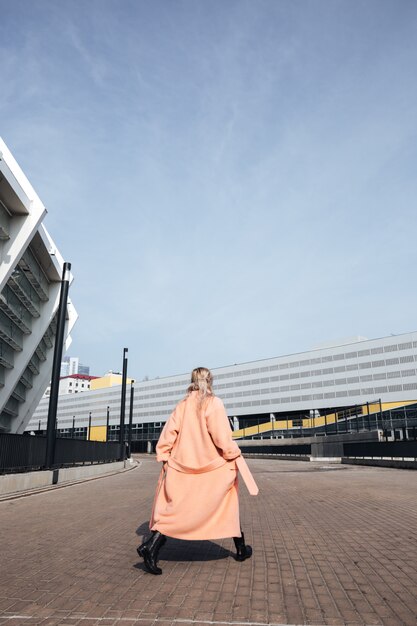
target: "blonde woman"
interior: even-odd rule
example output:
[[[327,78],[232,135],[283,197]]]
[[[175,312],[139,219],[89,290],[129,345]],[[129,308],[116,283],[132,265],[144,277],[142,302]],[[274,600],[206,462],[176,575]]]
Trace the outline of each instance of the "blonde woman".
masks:
[[[240,449],[232,437],[230,426],[223,403],[212,391],[212,374],[207,368],[200,367],[193,370],[186,397],[176,407],[164,427],[156,447],[157,461],[162,462],[163,467],[155,498],[150,524],[151,537],[137,549],[148,571],[156,575],[163,574],[157,563],[159,550],[166,541],[166,536],[186,540],[206,540],[233,537],[236,548],[236,560],[243,561],[251,556],[252,550],[245,542],[240,526],[236,459],[241,455]]]

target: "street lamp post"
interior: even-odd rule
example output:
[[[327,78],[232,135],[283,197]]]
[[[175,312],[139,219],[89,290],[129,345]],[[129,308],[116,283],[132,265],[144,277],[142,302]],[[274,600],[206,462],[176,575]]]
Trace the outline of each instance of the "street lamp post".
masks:
[[[127,356],[128,348],[124,348],[123,353],[123,362],[122,381],[121,400],[120,419],[119,438],[120,448],[120,452],[121,460],[124,461],[126,457],[125,453],[124,432],[125,411],[126,395],[127,366],[128,361]]]
[[[130,393],[130,400],[129,421],[128,446],[129,456],[130,458],[131,454],[132,434],[133,414],[134,392],[134,390],[133,381],[131,382]]]
[[[67,305],[70,277],[71,263],[65,262],[63,268],[59,304],[57,314],[57,324],[53,360],[51,383],[51,388],[49,401],[47,425],[47,434],[45,464],[45,468],[52,468],[54,463],[56,436],[56,423],[58,399],[60,375],[60,370],[62,358]]]

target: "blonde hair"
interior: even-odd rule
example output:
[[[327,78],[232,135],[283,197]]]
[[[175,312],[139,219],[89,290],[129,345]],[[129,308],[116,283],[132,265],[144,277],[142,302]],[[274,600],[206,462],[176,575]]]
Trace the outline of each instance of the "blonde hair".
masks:
[[[213,379],[210,370],[204,367],[198,367],[193,370],[191,374],[191,383],[187,389],[187,393],[189,394],[194,391],[198,391],[200,409],[201,409],[204,401],[209,397],[215,396],[212,389]]]

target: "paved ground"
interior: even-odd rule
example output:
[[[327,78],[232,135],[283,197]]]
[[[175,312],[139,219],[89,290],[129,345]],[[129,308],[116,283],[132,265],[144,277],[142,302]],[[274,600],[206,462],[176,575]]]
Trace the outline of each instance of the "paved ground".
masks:
[[[250,462],[260,488],[259,497],[249,497],[243,485],[241,491],[241,513],[247,538],[254,548],[254,558],[239,564],[231,557],[232,541],[204,542],[187,542],[170,539],[161,551],[162,576],[155,577],[145,572],[135,550],[147,526],[158,467],[154,459],[142,456],[140,467],[125,473],[0,503],[0,527],[2,534],[0,588],[0,624],[156,626],[199,624],[276,624],[416,626],[417,620],[417,471],[348,466],[327,466],[295,461],[254,460]]]

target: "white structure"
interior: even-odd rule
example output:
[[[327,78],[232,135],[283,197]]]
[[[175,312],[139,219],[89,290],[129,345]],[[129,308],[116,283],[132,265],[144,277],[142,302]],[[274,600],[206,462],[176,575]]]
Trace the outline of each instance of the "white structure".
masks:
[[[348,406],[361,405],[381,400],[381,403],[417,403],[417,331],[406,334],[371,340],[359,340],[352,343],[323,348],[301,353],[213,369],[215,391],[222,398],[235,429],[251,420],[275,421],[296,413],[313,416],[321,412]],[[134,433],[139,436],[140,431],[158,431],[177,403],[185,394],[190,374],[186,374],[135,383],[135,392],[133,414]],[[58,407],[58,428],[69,429],[75,417],[78,427],[86,427],[91,412],[93,424],[105,424],[107,407],[110,413],[110,428],[117,429],[120,412],[120,386],[106,389],[97,389],[79,395],[61,397]],[[47,403],[42,400],[35,414],[31,428],[35,430],[46,430]],[[126,412],[129,406],[129,392],[128,388]]]
[[[0,139],[0,357],[0,431],[16,433],[23,432],[50,381],[52,367],[53,351],[56,324],[55,317],[58,307],[63,261],[54,243],[42,223],[46,209],[13,157],[4,142]],[[71,340],[69,334],[77,318],[77,312],[68,300],[65,349],[69,346]]]
[[[96,377],[80,374],[74,374],[70,376],[65,376],[60,378],[59,389],[59,395],[63,395],[82,392],[90,390],[90,381]],[[49,384],[44,393],[43,397],[49,397],[51,388]]]
[[[77,357],[64,356],[61,363],[61,367],[60,376],[62,377],[71,376],[77,374],[89,375],[89,366],[82,365],[79,361],[79,358]]]

